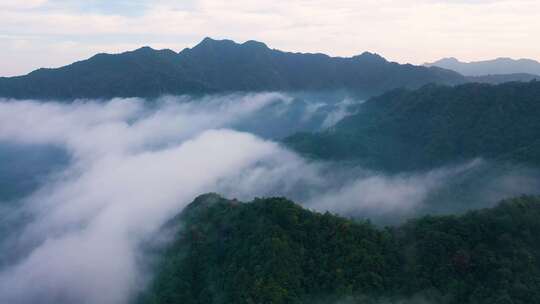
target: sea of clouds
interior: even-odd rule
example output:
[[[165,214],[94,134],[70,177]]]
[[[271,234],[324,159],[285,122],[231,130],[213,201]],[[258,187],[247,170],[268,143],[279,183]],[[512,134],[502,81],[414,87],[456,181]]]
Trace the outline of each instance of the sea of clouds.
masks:
[[[479,160],[426,172],[414,172],[389,175],[356,167],[340,166],[331,163],[309,161],[289,150],[267,134],[273,134],[256,123],[263,118],[267,129],[278,128],[298,100],[284,93],[261,93],[196,97],[165,97],[150,101],[135,98],[104,100],[79,100],[69,103],[22,100],[0,100],[0,143],[25,146],[49,146],[61,149],[69,158],[68,162],[49,173],[32,191],[2,204],[0,218],[14,225],[0,225],[0,279],[0,303],[78,303],[99,304],[126,303],[142,288],[148,276],[143,267],[145,258],[142,244],[159,237],[161,226],[177,214],[198,195],[209,192],[218,192],[226,197],[247,200],[257,196],[287,196],[312,209],[373,218],[396,215],[400,218],[412,217],[431,193],[444,186],[449,179],[484,164]],[[356,103],[347,98],[322,112],[316,112],[329,105],[305,105],[298,121],[304,123],[317,116],[317,122],[309,123],[309,131],[331,126],[354,111],[346,106]],[[249,126],[258,126],[252,133]]]

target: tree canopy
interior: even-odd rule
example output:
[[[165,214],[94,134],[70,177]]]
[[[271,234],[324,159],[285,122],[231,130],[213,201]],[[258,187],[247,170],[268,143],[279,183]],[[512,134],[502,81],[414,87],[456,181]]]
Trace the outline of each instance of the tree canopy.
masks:
[[[148,290],[140,297],[140,303],[324,303],[346,299],[354,303],[405,303],[400,301],[420,298],[437,303],[534,303],[540,301],[540,200],[536,197],[522,197],[501,202],[496,208],[474,211],[461,216],[428,216],[413,220],[399,227],[379,228],[367,222],[347,219],[327,213],[322,214],[305,209],[284,198],[256,199],[249,203],[226,200],[215,194],[200,196],[179,216],[172,220],[170,224],[181,224],[174,241],[168,249],[157,270],[157,276]]]

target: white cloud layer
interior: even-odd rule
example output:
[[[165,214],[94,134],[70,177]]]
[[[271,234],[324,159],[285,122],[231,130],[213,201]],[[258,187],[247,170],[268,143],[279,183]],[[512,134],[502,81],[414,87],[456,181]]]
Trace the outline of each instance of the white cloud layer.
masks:
[[[102,104],[92,102],[71,104],[41,103],[29,101],[0,103],[0,139],[11,142],[49,144],[64,146],[73,156],[72,164],[61,177],[45,185],[42,190],[27,199],[24,207],[35,219],[17,238],[16,244],[32,248],[23,259],[0,274],[0,303],[125,303],[138,277],[136,261],[136,248],[158,230],[161,224],[179,211],[197,195],[214,189],[219,180],[261,162],[290,157],[290,153],[279,148],[276,144],[264,141],[248,134],[218,128],[260,108],[275,98],[274,94],[260,94],[234,98],[234,104],[226,96],[216,100],[200,100],[196,103],[179,103],[168,100],[153,110],[145,108],[140,100],[115,100]]]
[[[232,198],[250,199],[255,196],[280,195],[300,198],[307,206],[321,210],[370,215],[406,214],[420,207],[427,194],[444,184],[444,180],[472,166],[388,177],[364,171],[352,175],[327,164],[313,164],[273,142],[230,129],[237,122],[248,119],[269,104],[277,101],[291,104],[290,97],[277,93],[202,97],[195,100],[185,97],[166,97],[149,107],[141,99],[114,99],[106,102],[80,101],[68,104],[30,101],[0,101],[0,141],[24,144],[56,145],[65,148],[72,157],[70,165],[44,183],[39,190],[18,202],[30,221],[20,230],[11,227],[0,249],[5,255],[0,258],[0,268],[7,260],[8,264],[0,270],[0,303],[60,303],[117,304],[125,303],[141,285],[144,278],[140,264],[142,243],[158,238],[159,228],[198,195],[207,192],[218,192]],[[11,210],[0,210],[0,218]],[[340,177],[341,172],[350,178]]]
[[[39,67],[59,66],[88,57],[99,52],[119,52],[146,45],[177,50],[196,44],[204,37],[227,38],[243,41],[253,39],[268,43],[272,47],[292,51],[315,52],[350,56],[366,51],[377,52],[393,60],[418,64],[444,57],[453,56],[467,61],[500,57],[528,57],[539,60],[540,45],[535,38],[540,36],[539,2],[535,0],[482,0],[472,1],[410,0],[364,0],[360,1],[342,0],[251,1],[243,0],[225,1],[209,0],[171,1],[126,1],[76,0],[62,1],[52,0],[14,1],[0,1],[0,43],[3,47],[0,51],[0,72],[3,76],[22,74]]]

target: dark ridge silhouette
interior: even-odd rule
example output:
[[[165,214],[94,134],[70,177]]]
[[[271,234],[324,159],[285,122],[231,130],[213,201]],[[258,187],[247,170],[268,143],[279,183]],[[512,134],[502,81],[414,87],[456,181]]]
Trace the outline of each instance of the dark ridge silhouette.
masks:
[[[435,67],[431,68],[393,63],[376,54],[366,53],[349,58],[332,57],[322,54],[289,53],[268,48],[263,42],[250,41],[240,44],[230,40],[216,40],[207,37],[195,47],[185,49],[178,53],[170,50],[157,50],[147,47],[119,54],[98,54],[88,59],[55,69],[40,69],[23,76],[0,78],[0,96],[12,98],[66,99],[81,98],[139,97],[153,97],[165,94],[189,94],[237,91],[257,91],[280,90],[292,91],[325,90],[349,90],[363,96],[372,96],[388,90],[401,87],[416,88],[428,83],[455,84],[462,83],[467,80],[457,73]]]

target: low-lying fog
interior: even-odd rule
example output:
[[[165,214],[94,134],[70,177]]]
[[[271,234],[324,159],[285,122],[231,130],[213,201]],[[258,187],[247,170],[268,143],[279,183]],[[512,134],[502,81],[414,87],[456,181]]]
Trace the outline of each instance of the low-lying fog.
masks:
[[[298,131],[316,131],[333,125],[360,106],[361,101],[345,96],[330,99],[308,94],[300,96],[281,93],[263,93],[198,97],[165,97],[151,101],[137,99],[87,100],[70,103],[0,100],[0,253],[0,303],[125,303],[143,286],[148,274],[142,271],[145,260],[141,244],[159,238],[160,226],[177,214],[199,194],[216,191],[226,197],[248,200],[256,196],[286,196],[312,209],[371,219],[377,223],[393,224],[422,213],[459,211],[492,203],[501,198],[538,189],[537,173],[523,168],[495,166],[479,159],[426,172],[412,172],[389,175],[348,165],[308,161],[279,144],[279,139]],[[464,191],[468,200],[464,200],[451,189],[469,185]],[[482,176],[481,182],[467,183],[471,176]],[[485,190],[496,187],[496,192]]]

